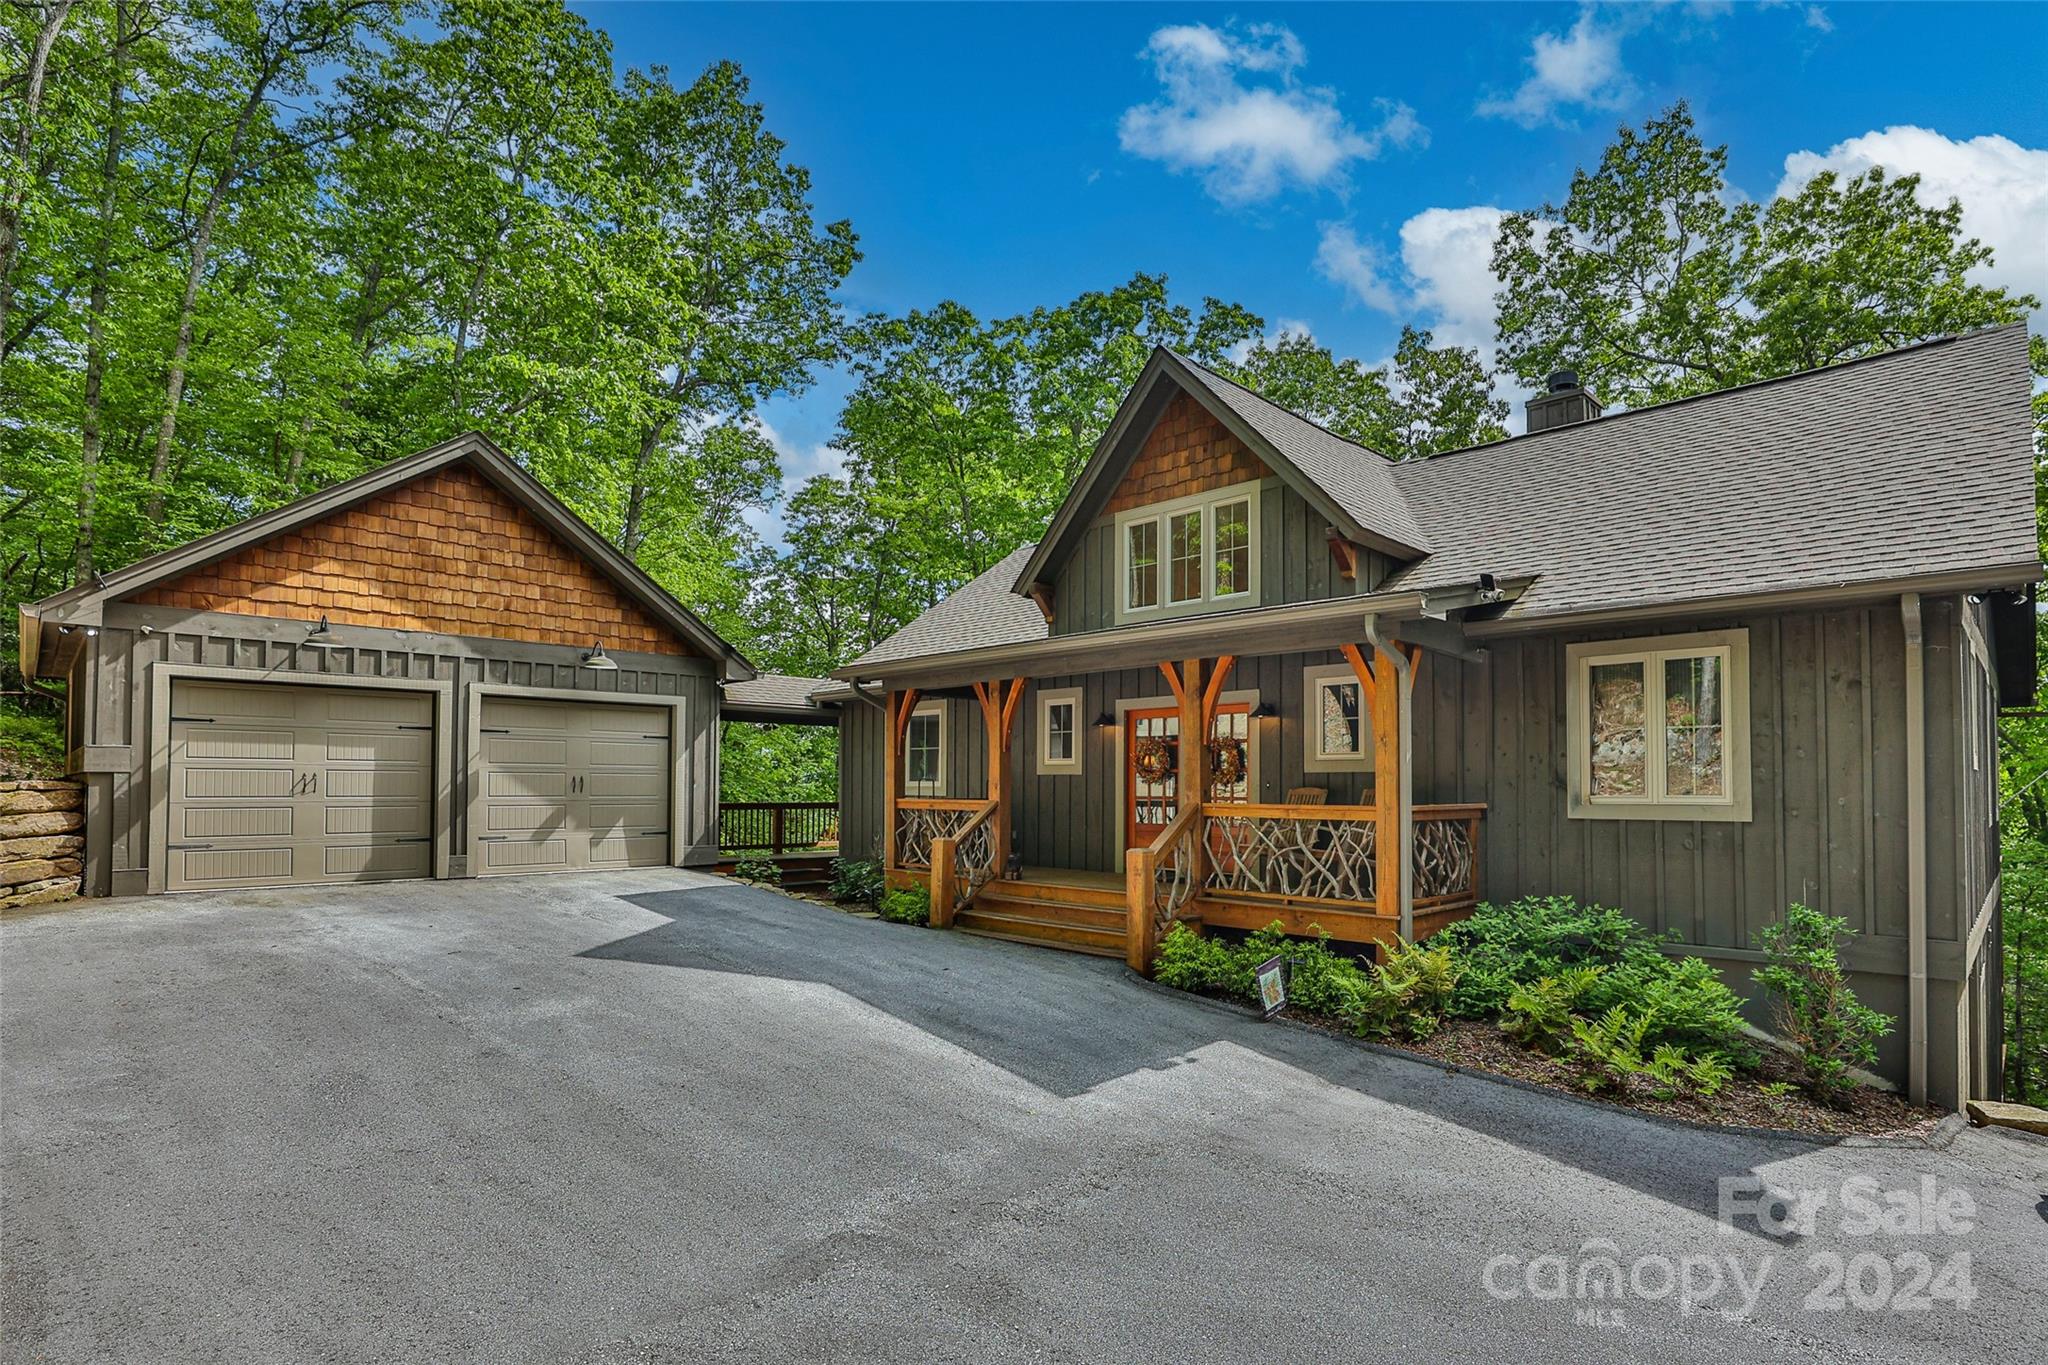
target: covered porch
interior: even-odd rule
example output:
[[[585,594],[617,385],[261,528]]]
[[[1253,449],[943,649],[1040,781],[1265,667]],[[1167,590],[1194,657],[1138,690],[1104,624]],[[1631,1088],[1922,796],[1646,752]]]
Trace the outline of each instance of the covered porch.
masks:
[[[1482,802],[1415,802],[1417,683],[1431,667],[1461,667],[1462,639],[1411,622],[1433,644],[1378,633],[1369,617],[1366,638],[1308,654],[1192,657],[1088,675],[1088,688],[1050,686],[1079,676],[1000,678],[891,688],[881,696],[886,736],[884,856],[892,884],[921,884],[930,890],[933,923],[1117,954],[1146,971],[1172,924],[1250,930],[1279,922],[1289,931],[1373,946],[1422,939],[1469,913],[1480,896]],[[975,749],[970,779],[942,795],[930,795],[929,717],[936,698],[951,698],[975,724],[956,726]],[[1281,771],[1273,756],[1320,724],[1360,748],[1357,771],[1302,775],[1299,762]],[[1079,785],[1048,778],[1048,749],[1078,752],[1085,742],[1095,763],[1115,762],[1113,774],[1097,774],[1097,800],[1083,800]],[[1324,685],[1280,688],[1270,680],[1302,672]],[[1070,838],[1044,838],[1045,822],[1057,822]],[[1062,712],[1050,697],[1074,692],[1076,704]],[[1261,752],[1269,756],[1263,784],[1256,770]],[[1331,662],[1303,669],[1302,658]]]

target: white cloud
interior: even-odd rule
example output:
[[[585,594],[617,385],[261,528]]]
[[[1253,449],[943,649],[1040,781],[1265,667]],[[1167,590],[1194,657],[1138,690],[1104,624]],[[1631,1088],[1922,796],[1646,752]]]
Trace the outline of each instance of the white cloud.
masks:
[[[1439,342],[1479,348],[1483,356],[1492,356],[1497,311],[1494,296],[1499,284],[1491,268],[1492,246],[1505,211],[1492,205],[1460,208],[1431,208],[1406,220],[1400,230],[1402,264],[1412,287],[1414,309],[1428,317]]]
[[[1223,29],[1195,24],[1163,27],[1153,34],[1146,49],[1164,93],[1160,100],[1127,108],[1118,127],[1124,151],[1202,175],[1206,190],[1222,203],[1247,203],[1269,198],[1290,185],[1311,188],[1342,184],[1352,162],[1374,159],[1386,147],[1424,144],[1428,135],[1409,106],[1392,100],[1377,100],[1380,122],[1363,130],[1345,118],[1333,89],[1301,85],[1296,77],[1306,62],[1306,50],[1291,30],[1273,23]]]
[[[1583,8],[1571,29],[1563,34],[1538,33],[1527,62],[1531,72],[1510,97],[1484,100],[1476,108],[1480,115],[1506,117],[1528,129],[1556,117],[1561,106],[1572,105],[1611,110],[1619,108],[1635,95],[1634,83],[1622,66],[1620,52],[1621,29],[1602,24],[1591,6]]]
[[[1806,6],[1804,13],[1804,21],[1808,27],[1823,33],[1833,32],[1835,25],[1823,6],[1815,4]]]
[[[1973,273],[1982,281],[2048,299],[2048,149],[2030,149],[2002,136],[1982,136],[1961,142],[1916,126],[1896,126],[1852,137],[1821,153],[1802,151],[1786,157],[1784,176],[1776,191],[1779,196],[1795,193],[1823,169],[1853,176],[1881,164],[1890,175],[1919,174],[1921,202],[1937,206],[1954,199],[1962,205],[1962,230],[1994,249],[1994,263]]]
[[[1323,227],[1315,261],[1318,272],[1347,291],[1353,299],[1379,311],[1394,313],[1399,305],[1380,252],[1373,244],[1361,240],[1347,223],[1325,223]]]

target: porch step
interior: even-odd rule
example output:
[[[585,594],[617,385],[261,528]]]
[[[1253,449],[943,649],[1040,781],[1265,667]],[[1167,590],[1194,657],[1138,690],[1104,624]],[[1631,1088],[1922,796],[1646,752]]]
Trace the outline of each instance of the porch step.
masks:
[[[1075,906],[1087,906],[1116,911],[1120,925],[1126,901],[1124,888],[1120,885],[1069,883],[1046,879],[996,879],[987,884],[980,895],[982,899],[998,898],[1013,901],[1033,901]]]
[[[1121,958],[1126,947],[1121,914],[1112,927],[1103,922],[1110,917],[1100,907],[1062,904],[1041,900],[1022,901],[997,897],[986,889],[973,905],[957,913],[952,924],[961,931],[989,937]]]
[[[1116,932],[1120,937],[1125,929],[1127,914],[1121,901],[1112,908],[1101,904],[1062,900],[1044,896],[1019,896],[1005,889],[1006,883],[993,883],[977,896],[973,908],[978,911],[1020,918],[1041,919]]]

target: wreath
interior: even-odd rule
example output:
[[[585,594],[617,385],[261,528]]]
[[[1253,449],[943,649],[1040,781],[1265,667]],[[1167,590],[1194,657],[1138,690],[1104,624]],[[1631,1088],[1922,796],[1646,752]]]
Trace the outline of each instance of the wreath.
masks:
[[[1209,745],[1210,768],[1212,779],[1218,785],[1235,786],[1244,779],[1247,766],[1246,748],[1243,740],[1234,738],[1213,738]]]
[[[1138,777],[1149,783],[1159,783],[1172,774],[1174,767],[1174,756],[1166,740],[1162,737],[1152,736],[1140,739],[1133,754],[1133,767]]]

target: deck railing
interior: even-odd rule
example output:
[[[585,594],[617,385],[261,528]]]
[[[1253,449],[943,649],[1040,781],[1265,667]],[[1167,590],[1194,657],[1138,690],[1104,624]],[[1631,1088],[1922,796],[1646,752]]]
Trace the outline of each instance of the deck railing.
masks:
[[[1479,824],[1487,808],[1483,803],[1417,806],[1414,813],[1414,906],[1419,911],[1477,903],[1479,888]]]
[[[1376,814],[1371,806],[1217,805],[1205,807],[1205,836],[1210,854],[1205,893],[1257,898],[1268,897],[1371,905],[1377,889]]]
[[[987,803],[984,799],[961,798],[900,798],[897,803],[896,828],[893,832],[896,868],[924,870],[931,866],[933,840],[944,837],[955,837]]]
[[[967,907],[996,873],[995,815],[999,804],[991,799],[972,812],[956,834],[938,836],[931,841],[931,914],[934,927],[948,927],[955,913]]]
[[[1202,807],[1190,801],[1145,849],[1130,850],[1126,858],[1127,954],[1130,965],[1141,972],[1149,969],[1151,948],[1162,940],[1194,896],[1198,879],[1201,848]]]
[[[768,852],[774,854],[836,846],[838,831],[838,808],[835,802],[722,802],[718,809],[719,849],[732,852]]]

